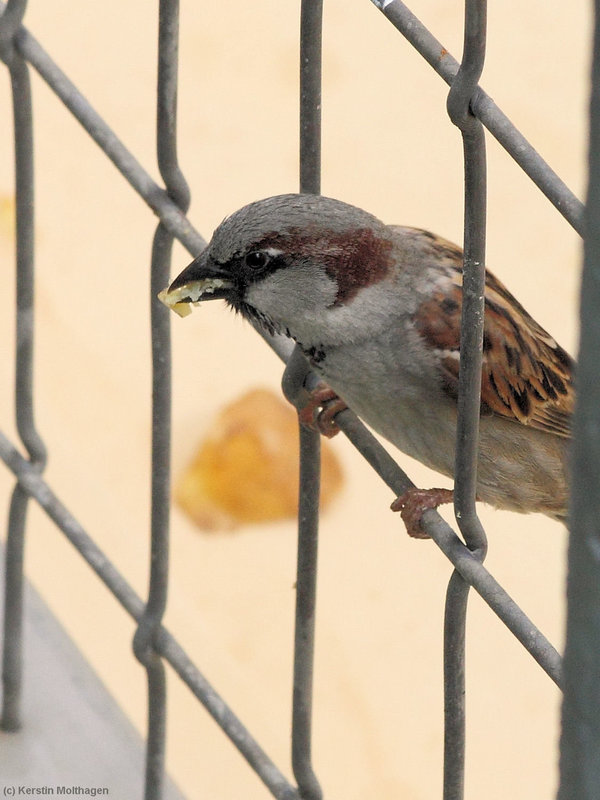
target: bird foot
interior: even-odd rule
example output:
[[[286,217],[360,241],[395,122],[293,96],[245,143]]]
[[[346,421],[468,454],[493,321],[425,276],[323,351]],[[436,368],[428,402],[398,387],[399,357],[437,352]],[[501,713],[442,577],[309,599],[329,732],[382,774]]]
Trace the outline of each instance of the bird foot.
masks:
[[[325,382],[320,382],[309,394],[309,400],[299,412],[300,422],[306,427],[319,432],[328,438],[335,436],[340,430],[334,419],[336,415],[347,408],[346,404]],[[321,409],[317,414],[318,409]]]
[[[421,527],[421,519],[424,512],[430,509],[436,509],[440,505],[453,502],[453,490],[440,488],[422,489],[414,487],[409,489],[390,504],[393,511],[400,511],[401,517],[405,524],[407,532],[412,538],[425,539],[430,538]]]

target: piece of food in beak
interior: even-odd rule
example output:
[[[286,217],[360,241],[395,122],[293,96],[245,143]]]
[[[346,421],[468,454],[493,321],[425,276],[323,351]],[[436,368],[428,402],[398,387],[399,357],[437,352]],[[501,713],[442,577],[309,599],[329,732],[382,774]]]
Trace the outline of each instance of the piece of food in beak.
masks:
[[[190,314],[192,305],[197,305],[202,299],[206,299],[203,295],[211,295],[220,289],[227,288],[230,284],[224,279],[213,277],[192,281],[183,285],[172,288],[169,287],[162,290],[158,295],[158,299],[166,306],[182,317],[184,317]]]
[[[192,309],[189,302],[182,302],[179,298],[182,289],[175,290],[170,294],[168,288],[164,288],[158,295],[158,299],[168,308],[176,313],[182,318],[191,314]]]

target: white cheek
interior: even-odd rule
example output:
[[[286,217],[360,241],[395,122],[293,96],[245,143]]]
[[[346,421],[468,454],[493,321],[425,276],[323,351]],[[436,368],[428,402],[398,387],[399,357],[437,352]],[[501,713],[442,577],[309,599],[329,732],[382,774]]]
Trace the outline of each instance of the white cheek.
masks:
[[[293,336],[300,338],[306,325],[321,319],[326,308],[336,301],[337,284],[320,269],[298,266],[278,270],[248,287],[245,298],[248,303],[268,316],[274,321],[289,329]]]

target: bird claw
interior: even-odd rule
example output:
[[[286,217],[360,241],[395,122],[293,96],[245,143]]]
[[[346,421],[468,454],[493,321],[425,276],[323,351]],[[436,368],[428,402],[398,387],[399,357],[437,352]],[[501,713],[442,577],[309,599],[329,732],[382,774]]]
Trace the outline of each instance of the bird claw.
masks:
[[[400,511],[401,517],[405,524],[407,532],[412,538],[425,539],[431,538],[423,529],[421,525],[421,519],[424,512],[430,509],[436,509],[440,505],[453,502],[453,490],[440,488],[422,489],[414,487],[409,489],[397,498],[391,505],[392,511]]]
[[[348,408],[346,404],[325,382],[320,382],[309,394],[308,401],[299,412],[300,422],[306,427],[312,430],[317,431],[328,438],[331,438],[339,433],[340,429],[335,421],[335,415]],[[318,409],[322,409],[317,413]]]

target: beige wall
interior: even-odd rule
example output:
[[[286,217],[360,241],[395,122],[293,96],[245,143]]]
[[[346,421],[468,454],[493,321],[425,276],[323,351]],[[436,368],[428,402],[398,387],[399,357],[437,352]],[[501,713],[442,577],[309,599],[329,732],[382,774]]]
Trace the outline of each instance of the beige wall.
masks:
[[[148,263],[154,217],[43,84],[35,79],[38,265],[37,413],[50,453],[47,480],[141,594],[147,583],[149,414]],[[322,522],[316,664],[315,764],[328,798],[440,798],[442,735],[441,620],[448,564],[432,543],[410,541],[388,508],[392,496],[340,436],[334,444],[347,472],[346,490]],[[445,114],[446,86],[370,3],[328,0],[325,14],[323,192],[363,206],[387,221],[431,228],[456,242],[462,239],[462,147]],[[261,1],[220,3],[182,2],[180,160],[192,188],[191,220],[205,236],[228,213],[247,201],[297,188],[297,75],[298,2]],[[252,527],[227,536],[202,536],[175,510],[172,528],[172,583],[167,621],[183,646],[288,775],[294,556],[294,523]],[[587,2],[508,2],[490,4],[488,61],[482,83],[495,100],[578,195],[583,196],[590,23]],[[540,800],[554,796],[559,697],[552,684],[477,597],[472,597],[468,636],[468,798]],[[139,0],[111,4],[60,1],[30,4],[29,28],[153,175],[156,6]],[[488,263],[536,318],[571,352],[576,352],[576,299],[581,250],[577,235],[490,137]],[[280,364],[248,327],[215,302],[185,320],[174,319],[174,473],[183,468],[213,412],[251,386],[279,387]],[[145,724],[144,672],[128,654],[134,626],[42,514],[32,507],[27,571],[140,730]],[[490,540],[489,568],[555,644],[562,644],[565,534],[557,523],[483,509]],[[263,798],[270,796],[184,687],[174,679],[170,682],[169,769],[192,798]],[[423,0],[411,7],[455,56],[460,56],[462,4]],[[0,316],[0,374],[4,387],[12,387],[12,315]],[[0,194],[12,193],[11,149],[3,136]],[[438,485],[439,477],[399,456],[416,483]],[[10,392],[0,395],[1,427],[13,435]],[[4,276],[11,275],[11,246],[5,234],[0,240]],[[3,309],[13,304],[12,277],[0,284]],[[0,83],[1,114],[9,118],[7,81]],[[176,247],[174,273],[187,263],[188,255]]]

